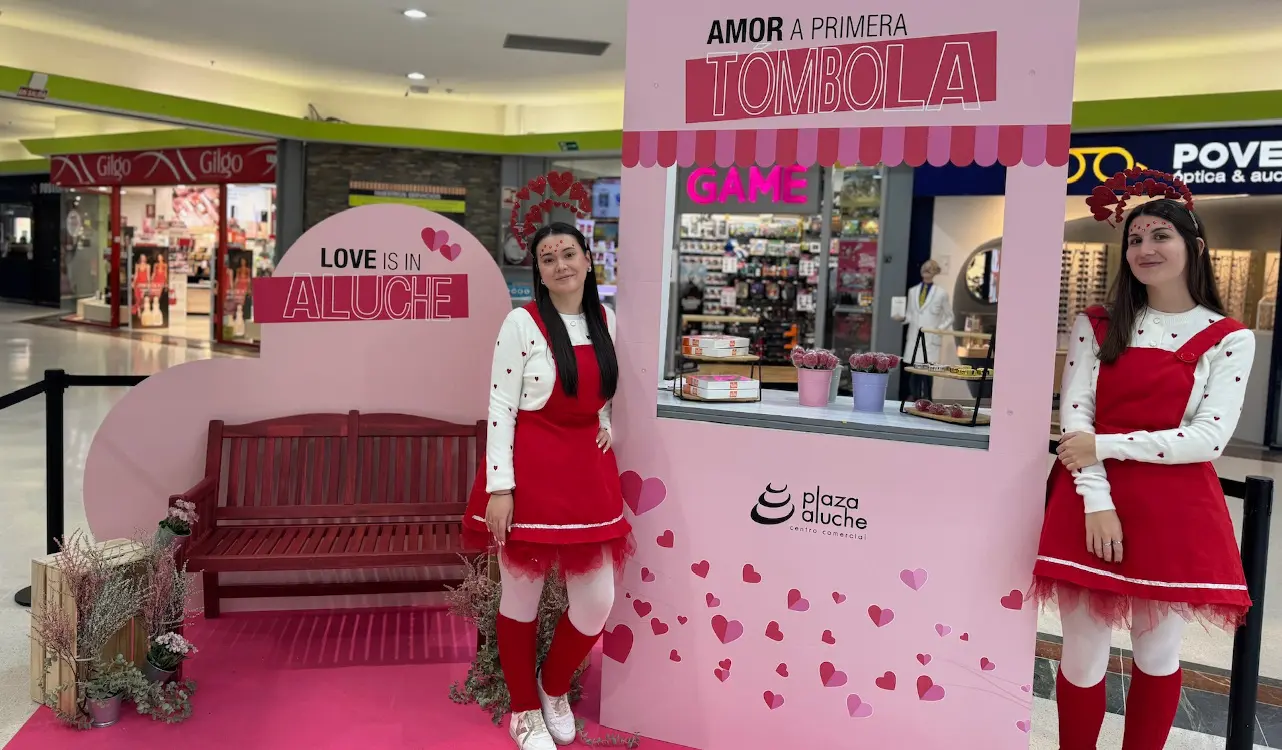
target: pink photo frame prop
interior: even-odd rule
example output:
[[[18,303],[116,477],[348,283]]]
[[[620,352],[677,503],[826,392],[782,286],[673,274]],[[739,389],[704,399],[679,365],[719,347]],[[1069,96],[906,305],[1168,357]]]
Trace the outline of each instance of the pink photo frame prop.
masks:
[[[615,403],[616,442],[639,549],[606,629],[601,718],[604,725],[704,750],[785,746],[919,748],[954,746],[1014,750],[1028,746],[1037,617],[1020,592],[1029,585],[1043,508],[1048,426],[1078,12],[1077,0],[1032,5],[1022,0],[978,0],[973,3],[905,0],[887,14],[848,15],[852,8],[839,0],[806,0],[786,5],[760,0],[635,0],[629,3],[621,232],[634,249],[618,298],[621,387]],[[998,371],[988,451],[656,418],[670,263],[659,249],[670,246],[676,168],[856,165],[1004,165],[1007,169]],[[778,503],[790,496],[797,515],[777,525],[753,519],[759,499]]]

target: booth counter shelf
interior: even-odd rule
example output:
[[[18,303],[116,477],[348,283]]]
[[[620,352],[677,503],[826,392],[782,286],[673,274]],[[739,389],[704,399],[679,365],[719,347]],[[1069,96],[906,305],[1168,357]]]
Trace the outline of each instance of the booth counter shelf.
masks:
[[[987,450],[989,443],[990,428],[986,425],[970,426],[919,418],[899,411],[897,402],[887,401],[883,413],[854,412],[852,397],[839,396],[835,402],[824,407],[807,407],[799,404],[797,394],[785,391],[762,390],[759,402],[698,402],[681,400],[673,394],[670,382],[658,393],[657,416],[662,419],[678,419],[781,430],[833,434],[877,439],[951,446]]]

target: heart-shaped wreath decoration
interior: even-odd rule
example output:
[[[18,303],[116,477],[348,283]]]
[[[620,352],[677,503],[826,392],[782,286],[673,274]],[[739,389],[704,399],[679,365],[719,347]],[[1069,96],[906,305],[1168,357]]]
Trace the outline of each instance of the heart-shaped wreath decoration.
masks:
[[[549,173],[533,178],[516,193],[510,217],[510,227],[513,236],[523,250],[528,250],[528,240],[550,216],[553,207],[561,207],[571,211],[580,219],[590,217],[592,205],[591,197],[586,188],[567,171]]]
[[[1086,201],[1096,221],[1106,221],[1111,226],[1116,226],[1115,222],[1123,222],[1126,203],[1133,196],[1161,197],[1166,199],[1182,201],[1197,226],[1197,218],[1193,213],[1194,201],[1191,191],[1183,181],[1169,173],[1149,169],[1131,168],[1116,174],[1094,189]]]

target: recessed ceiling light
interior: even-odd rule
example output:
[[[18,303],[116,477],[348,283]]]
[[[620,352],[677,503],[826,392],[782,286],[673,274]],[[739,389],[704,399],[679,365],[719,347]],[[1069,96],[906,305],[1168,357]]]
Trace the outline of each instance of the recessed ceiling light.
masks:
[[[418,9],[408,9],[403,11],[403,15],[411,19],[418,20],[427,19],[427,13]]]
[[[426,77],[424,74],[416,72],[412,72],[407,74],[407,78],[411,80],[422,80]]]

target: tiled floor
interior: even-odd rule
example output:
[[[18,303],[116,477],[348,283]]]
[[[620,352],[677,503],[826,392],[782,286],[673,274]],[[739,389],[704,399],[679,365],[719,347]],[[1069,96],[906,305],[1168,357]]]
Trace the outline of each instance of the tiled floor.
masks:
[[[29,584],[31,558],[44,553],[44,399],[39,397],[0,413],[0,517],[5,521],[0,527],[0,742],[7,741],[34,708],[27,699],[28,623],[26,611],[13,604],[10,593]],[[50,314],[47,309],[0,304],[0,396],[42,378],[44,369],[59,368],[78,374],[149,374],[183,362],[226,354],[222,352],[180,345],[21,322]],[[97,427],[125,390],[120,388],[73,389],[66,394],[66,530],[85,527],[80,485],[85,457]],[[1282,510],[1273,517],[1273,564],[1266,597],[1266,628],[1261,674],[1282,679]],[[1226,668],[1231,664],[1232,642],[1228,636],[1191,629],[1182,654],[1185,661]],[[1216,462],[1220,475],[1240,478],[1254,473],[1282,479],[1282,463],[1227,457]],[[1054,749],[1054,704],[1038,697],[1031,747]],[[1222,748],[1224,740],[1179,730],[1167,748]],[[1101,749],[1119,746],[1121,717],[1110,716]],[[1045,613],[1038,624],[1043,632],[1054,635],[1061,633],[1056,616]],[[1229,501],[1236,523],[1240,523],[1240,502]],[[1114,645],[1129,648],[1129,638],[1120,633]],[[1267,736],[1270,746],[1282,746],[1282,737]]]

